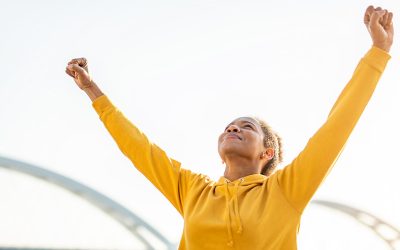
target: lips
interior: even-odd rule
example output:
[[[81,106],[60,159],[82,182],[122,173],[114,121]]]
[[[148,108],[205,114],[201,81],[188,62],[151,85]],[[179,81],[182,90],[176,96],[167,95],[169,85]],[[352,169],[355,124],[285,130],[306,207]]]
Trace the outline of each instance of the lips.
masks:
[[[237,139],[242,140],[242,139],[239,135],[232,133],[230,133],[226,135],[224,139]]]

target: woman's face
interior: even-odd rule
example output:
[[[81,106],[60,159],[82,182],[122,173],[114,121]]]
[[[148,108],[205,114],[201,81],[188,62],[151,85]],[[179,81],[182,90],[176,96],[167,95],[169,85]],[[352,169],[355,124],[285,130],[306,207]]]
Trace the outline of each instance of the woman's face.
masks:
[[[264,141],[264,134],[259,123],[255,119],[248,117],[242,117],[236,119],[227,126],[224,131],[219,137],[218,144],[218,150],[221,158],[224,162],[226,157],[233,156],[237,156],[245,158],[252,160],[259,159],[261,154],[265,152]]]

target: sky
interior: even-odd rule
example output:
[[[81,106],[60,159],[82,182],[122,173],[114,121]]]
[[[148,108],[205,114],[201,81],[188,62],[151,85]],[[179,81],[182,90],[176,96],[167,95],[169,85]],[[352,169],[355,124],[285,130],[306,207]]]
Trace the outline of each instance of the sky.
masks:
[[[38,165],[77,180],[111,197],[136,213],[174,242],[179,242],[183,223],[179,215],[167,201],[134,167],[122,154],[105,129],[91,105],[91,101],[64,71],[69,59],[86,56],[93,79],[118,108],[154,142],[185,167],[217,179],[223,174],[224,169],[217,151],[217,138],[229,122],[238,116],[255,115],[266,120],[284,139],[284,167],[302,150],[307,141],[325,120],[336,98],[351,76],[358,62],[371,46],[371,40],[363,22],[363,14],[368,5],[382,6],[394,12],[395,40],[391,52],[392,57],[369,104],[348,141],[345,149],[329,176],[314,197],[346,204],[369,212],[400,228],[399,164],[398,160],[400,89],[398,85],[399,47],[397,39],[400,4],[395,1],[252,1],[221,0],[185,1],[174,0],[122,1],[3,1],[0,13],[1,46],[0,121],[0,155]],[[74,227],[66,222],[70,198],[52,200],[59,195],[47,194],[34,199],[27,193],[37,188],[28,178],[20,179],[6,171],[0,171],[0,195],[5,201],[0,208],[0,216],[11,215],[0,231],[7,227],[7,237],[0,237],[0,244],[37,244],[42,239],[28,229],[22,240],[18,235],[22,223],[34,219],[32,205],[37,203],[47,207],[40,220],[52,224],[56,219],[67,231]],[[299,249],[332,249],[324,243],[334,235],[348,244],[339,249],[353,249],[363,243],[368,247],[375,246],[368,240],[368,231],[338,214],[311,204],[304,214],[299,241]],[[97,230],[108,223],[99,215],[91,220]],[[92,210],[83,208],[76,213],[88,221]],[[113,246],[114,238],[103,236],[101,244]],[[54,244],[68,244],[67,236],[56,239]],[[357,228],[363,233],[355,238]],[[45,188],[38,188],[37,192],[47,192]],[[94,231],[100,235],[109,233]],[[29,200],[30,206],[22,205]],[[315,233],[321,234],[316,240]]]

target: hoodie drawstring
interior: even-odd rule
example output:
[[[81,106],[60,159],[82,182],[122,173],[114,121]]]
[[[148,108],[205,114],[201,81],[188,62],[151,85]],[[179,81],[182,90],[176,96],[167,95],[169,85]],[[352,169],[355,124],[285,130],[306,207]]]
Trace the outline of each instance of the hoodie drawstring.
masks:
[[[237,226],[236,234],[241,234],[243,229],[242,230],[242,225],[239,212],[238,195],[238,188],[241,182],[243,182],[243,179],[239,179],[241,180],[235,184],[233,192],[233,196],[230,200],[229,194],[229,190],[228,186],[230,181],[229,180],[225,180],[225,186],[224,184],[225,192],[226,207],[227,217],[227,225],[228,237],[228,241],[227,245],[231,247],[233,246],[232,224],[231,219],[231,214],[230,203],[232,199],[234,204],[233,215],[235,217],[235,221]]]
[[[241,178],[239,183],[238,181],[235,185],[233,197],[234,197],[233,203],[234,201],[235,214],[236,224],[238,228],[237,231],[238,234],[241,234],[242,232],[242,225],[239,212],[238,199],[238,190],[239,184],[244,180],[242,179]]]
[[[226,207],[227,217],[227,225],[228,237],[228,241],[227,245],[231,247],[233,246],[233,239],[231,227],[231,218],[230,213],[229,200],[228,196],[229,194],[228,185],[229,181],[227,180],[225,180],[225,186],[224,184],[225,192]]]

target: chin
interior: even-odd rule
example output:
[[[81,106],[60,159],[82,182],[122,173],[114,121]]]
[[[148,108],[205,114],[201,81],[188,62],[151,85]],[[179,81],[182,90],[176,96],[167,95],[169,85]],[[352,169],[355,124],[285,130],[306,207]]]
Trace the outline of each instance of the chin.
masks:
[[[244,152],[243,148],[237,145],[233,144],[223,144],[225,145],[220,145],[219,150],[218,150],[221,157],[223,160],[226,156],[237,155],[243,155]]]

